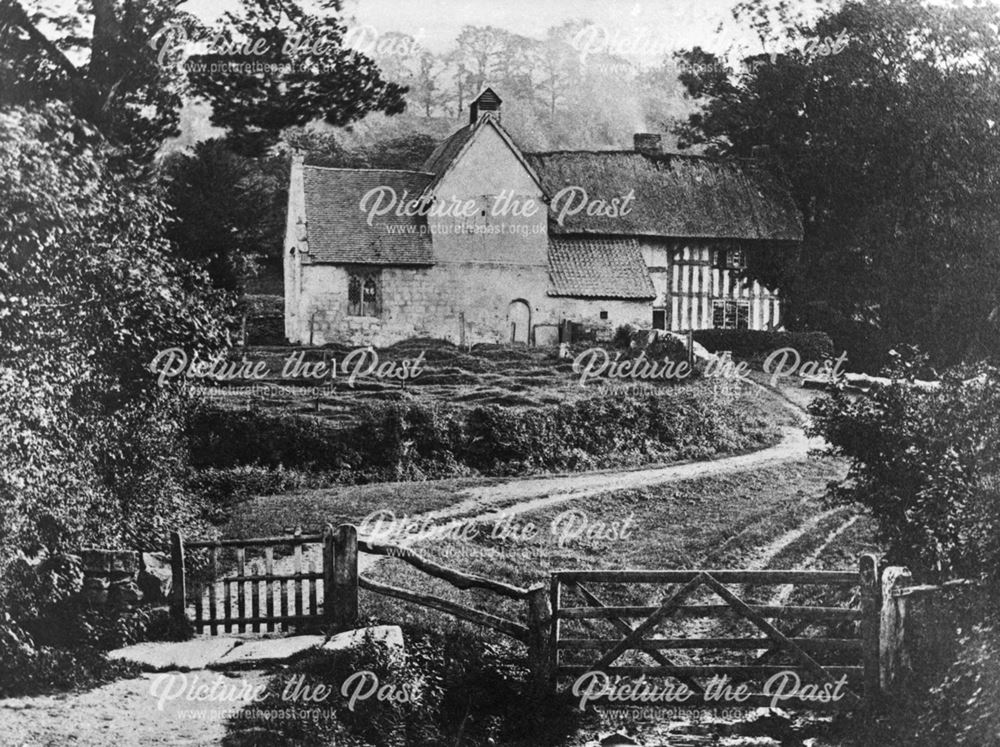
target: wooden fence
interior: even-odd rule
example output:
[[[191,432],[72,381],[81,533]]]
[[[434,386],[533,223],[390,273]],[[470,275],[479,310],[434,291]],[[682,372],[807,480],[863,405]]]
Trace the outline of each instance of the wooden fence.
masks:
[[[673,677],[685,683],[694,696],[683,705],[705,705],[705,678],[727,676],[738,682],[756,682],[790,670],[832,687],[845,674],[849,683],[840,699],[823,704],[828,707],[854,707],[861,703],[859,692],[869,696],[878,692],[880,591],[875,557],[863,556],[858,573],[834,571],[662,570],[564,571],[553,573],[551,583],[552,632],[551,637],[552,674],[556,677],[581,675],[593,671],[636,677]],[[857,588],[858,607],[771,605],[748,602],[728,587],[735,584],[755,587],[800,585]],[[749,623],[758,635],[706,637],[650,637],[682,616],[714,618],[723,626],[735,619],[739,623]],[[610,583],[633,587],[637,584],[671,584],[676,586],[663,602],[653,605],[607,605],[590,587]],[[753,659],[738,662],[680,663],[664,652],[675,651],[749,652]],[[567,635],[564,627],[577,621],[610,624],[617,637]],[[844,628],[844,623],[857,623],[857,634],[832,637],[806,637],[805,630],[831,624]],[[721,603],[690,603],[690,598],[699,588],[709,590]],[[742,705],[767,705],[772,697],[752,691]],[[630,651],[633,659],[651,658],[655,664],[638,663],[618,664],[618,660]],[[581,601],[567,605],[569,593]],[[834,664],[823,660],[830,653],[836,657]],[[627,620],[637,618],[643,621],[634,626]],[[791,662],[777,664],[782,655]]]
[[[198,633],[287,631],[312,624],[335,631],[351,629],[358,623],[358,588],[449,614],[459,619],[495,630],[527,644],[534,688],[547,691],[551,683],[549,644],[551,621],[548,589],[543,583],[524,588],[446,567],[423,557],[408,548],[358,539],[356,527],[346,524],[335,529],[328,524],[322,534],[301,534],[273,537],[186,542],[176,531],[172,535],[172,612],[177,618],[190,619]],[[430,576],[443,580],[460,589],[483,589],[524,604],[526,623],[511,620],[440,597],[392,586],[358,575],[358,552],[398,558]],[[307,548],[322,546],[322,570],[307,568],[303,558]],[[275,567],[280,551],[292,551],[293,573],[276,573]],[[264,569],[248,568],[247,551],[255,551]],[[188,560],[192,553],[201,553],[198,573],[190,573]],[[234,552],[234,558],[220,559],[220,554]]]
[[[553,572],[550,583],[524,588],[438,564],[409,549],[358,538],[355,526],[344,524],[335,529],[328,524],[322,534],[298,534],[276,537],[186,542],[174,532],[172,552],[174,615],[191,619],[198,632],[269,632],[315,625],[331,631],[350,629],[358,623],[358,589],[429,608],[509,636],[527,645],[532,689],[539,697],[552,693],[559,679],[599,670],[609,675],[672,677],[685,683],[696,697],[683,705],[706,705],[704,679],[724,675],[738,682],[757,682],[771,675],[792,670],[827,685],[846,674],[849,682],[842,698],[826,707],[852,707],[873,704],[879,691],[880,617],[886,618],[877,563],[873,555],[861,558],[858,572],[779,570],[570,570]],[[460,590],[481,589],[524,604],[524,621],[507,619],[445,598],[376,581],[358,574],[358,553],[393,557]],[[768,604],[745,600],[733,587],[801,586],[837,588],[853,592],[856,604],[841,607]],[[756,636],[728,634],[713,636],[655,635],[678,617],[701,617],[752,625]],[[658,604],[606,604],[591,588],[599,584],[616,584],[631,589],[640,584],[676,585]],[[743,652],[752,660],[679,664],[673,651],[726,653]],[[610,626],[614,634],[587,635],[566,630],[570,626]],[[698,589],[715,594],[718,602],[691,601]],[[755,692],[742,705],[763,705],[771,698]],[[321,569],[306,563],[307,551],[321,552]],[[808,631],[832,625],[840,631],[834,635],[808,635]],[[199,553],[198,572],[189,575],[187,563],[191,553]],[[632,659],[647,656],[654,664],[617,661],[630,651]],[[291,572],[275,572],[279,559],[288,562],[290,552]],[[886,569],[886,584],[893,585],[900,569]],[[880,645],[883,662],[891,653],[884,635]]]
[[[196,632],[230,633],[287,631],[312,622],[323,622],[338,630],[353,626],[357,616],[357,537],[355,528],[347,524],[335,530],[328,525],[322,534],[308,535],[298,533],[287,536],[186,542],[177,531],[172,534],[171,558],[173,582],[172,610],[175,616],[189,618],[188,611],[193,607],[192,622]],[[195,580],[189,581],[187,556],[196,551],[202,552],[200,573],[189,574]],[[285,552],[291,552],[292,573],[276,573],[275,564]],[[321,563],[303,558],[306,550],[314,546],[322,547]]]

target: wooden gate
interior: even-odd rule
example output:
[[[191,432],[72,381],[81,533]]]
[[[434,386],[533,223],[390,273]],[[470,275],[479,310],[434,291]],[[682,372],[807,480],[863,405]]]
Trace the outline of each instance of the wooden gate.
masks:
[[[782,707],[854,708],[878,691],[878,632],[880,600],[876,559],[867,555],[861,559],[859,572],[770,570],[587,570],[554,572],[551,581],[551,650],[553,672],[559,681],[597,671],[610,677],[669,677],[685,684],[692,696],[668,705],[698,706],[719,705],[766,706],[774,702],[768,679],[791,672],[803,683],[812,683],[840,695],[829,700],[782,703]],[[628,605],[622,602],[641,585],[663,586],[674,585],[656,604]],[[779,599],[787,599],[796,589],[814,599],[832,596],[846,602],[839,605],[773,603],[776,585]],[[719,701],[721,677],[736,686],[744,682],[746,697],[736,702]],[[699,626],[683,622],[680,618],[708,619]],[[628,620],[642,620],[634,626]]]
[[[344,525],[335,530],[329,524],[322,534],[308,535],[299,533],[278,537],[185,542],[178,532],[173,532],[171,553],[173,584],[171,606],[174,616],[191,620],[196,633],[267,632],[297,630],[313,625],[338,630],[352,628],[356,621],[358,606],[357,534],[354,526]],[[291,567],[286,572],[277,569]]]

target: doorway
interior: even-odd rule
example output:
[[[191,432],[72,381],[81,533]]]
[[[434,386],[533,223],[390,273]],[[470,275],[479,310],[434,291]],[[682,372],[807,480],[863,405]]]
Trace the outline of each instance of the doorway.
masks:
[[[518,299],[510,302],[507,313],[508,342],[529,345],[530,337],[531,313],[530,307],[526,301]]]

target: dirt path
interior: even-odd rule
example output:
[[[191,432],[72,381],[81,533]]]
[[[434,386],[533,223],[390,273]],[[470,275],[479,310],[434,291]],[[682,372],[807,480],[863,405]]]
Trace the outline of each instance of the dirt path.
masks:
[[[85,692],[0,700],[0,745],[21,747],[130,745],[218,745],[226,734],[226,720],[231,713],[239,710],[240,701],[219,698],[214,700],[196,700],[197,688],[202,685],[210,687],[221,681],[218,692],[225,692],[222,688],[263,685],[268,677],[262,672],[240,672],[236,679],[219,672],[200,672],[149,674],[134,679],[122,680]]]
[[[415,524],[434,527],[436,532],[446,533],[451,529],[472,523],[493,522],[503,518],[532,512],[560,504],[608,492],[656,486],[674,482],[721,476],[806,459],[810,450],[824,447],[822,439],[808,438],[801,427],[784,426],[779,444],[754,452],[702,461],[689,462],[658,467],[600,471],[513,479],[492,485],[466,489],[462,500],[445,508],[406,517]],[[306,569],[322,569],[322,551],[320,545],[309,545],[303,551],[303,562]],[[800,419],[803,413],[800,407],[762,386],[777,406],[785,408]],[[358,570],[363,573],[385,560],[384,556],[359,553]],[[287,557],[275,561],[274,572],[279,573],[294,573],[294,558]],[[421,541],[419,534],[405,540],[390,540],[391,544],[405,546]],[[262,560],[249,560],[248,573],[263,572]],[[217,603],[224,604],[222,585],[216,587]],[[810,531],[811,524],[802,528],[803,533]],[[825,514],[815,518],[816,523],[825,518]],[[207,607],[207,595],[202,602]]]
[[[146,675],[135,679],[123,680],[87,692],[0,701],[0,745],[102,745],[113,742],[122,745],[217,745],[225,734],[226,713],[219,713],[219,703],[200,703],[178,699],[167,702],[162,712],[152,689],[154,678],[164,675]],[[801,428],[787,427],[779,444],[761,451],[707,461],[685,463],[662,467],[526,478],[470,489],[462,501],[445,509],[420,515],[439,526],[472,521],[488,521],[500,514],[509,515],[520,514],[605,492],[661,485],[665,483],[725,475],[806,458],[810,449],[822,447],[822,441],[808,439]],[[814,528],[830,514],[826,511],[772,541],[751,558],[752,567],[763,567],[786,546]],[[217,672],[172,673],[172,678],[217,678]],[[358,565],[363,572],[383,558],[361,553]],[[291,571],[291,558],[276,562],[276,572]],[[801,415],[801,409],[775,396],[775,403]],[[305,561],[320,564],[319,548],[313,553],[306,553]],[[263,681],[265,674],[257,672],[240,675]]]
[[[810,450],[824,447],[822,439],[808,438],[801,427],[784,426],[782,430],[782,440],[774,446],[746,454],[658,467],[612,470],[513,479],[487,486],[465,489],[462,500],[445,508],[406,517],[416,523],[434,528],[442,532],[461,524],[495,521],[502,517],[524,514],[570,501],[589,497],[606,492],[656,486],[672,482],[720,476],[805,459]],[[762,393],[771,398],[775,405],[792,412],[798,421],[804,422],[804,412],[798,404],[772,389],[761,385]],[[321,548],[312,545],[303,555],[306,568],[312,562],[317,569],[322,567]],[[359,557],[359,571],[364,572],[383,560],[383,557],[361,553]],[[292,559],[276,561],[275,573],[293,572]],[[419,535],[409,540],[392,542],[404,546],[420,540]]]

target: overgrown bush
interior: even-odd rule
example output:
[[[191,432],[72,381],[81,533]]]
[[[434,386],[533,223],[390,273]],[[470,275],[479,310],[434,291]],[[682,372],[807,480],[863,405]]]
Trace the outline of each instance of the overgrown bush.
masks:
[[[121,611],[109,606],[90,606],[80,595],[83,579],[80,559],[77,555],[58,554],[44,557],[35,563],[21,557],[9,564],[2,581],[3,587],[9,590],[5,598],[6,610],[19,627],[26,631],[37,644],[61,648],[89,648],[106,651],[145,639],[149,613],[147,609]]]
[[[467,411],[419,404],[387,404],[370,408],[352,425],[340,428],[316,417],[260,411],[201,410],[192,437],[193,458],[199,465],[230,471],[208,473],[205,479],[223,481],[238,474],[232,468],[242,465],[254,468],[245,473],[250,480],[267,490],[283,478],[281,470],[313,470],[355,481],[401,480],[474,474],[500,475],[547,470],[564,470],[700,457],[750,448],[767,442],[777,434],[761,417],[754,417],[748,400],[731,391],[706,386],[696,391],[690,388],[666,390],[658,394],[600,395],[546,408],[477,407]],[[219,485],[224,501],[237,492],[235,487]],[[273,475],[261,472],[258,467],[279,471]]]
[[[996,626],[994,609],[993,619],[964,627],[956,643],[958,655],[945,672],[944,678],[931,689],[930,696],[918,713],[918,731],[912,743],[930,746],[946,744],[962,747],[977,747],[997,744],[1000,740],[1000,711],[997,707],[997,694],[1000,690],[1000,631]]]
[[[921,356],[899,355],[890,374],[896,381],[861,398],[839,391],[812,404],[814,431],[852,461],[847,480],[831,489],[830,500],[839,504],[863,505],[874,515],[890,563],[908,566],[917,580],[932,583],[963,577],[979,581],[977,586],[955,586],[966,591],[962,597],[947,596],[933,604],[910,600],[908,631],[912,650],[919,651],[895,708],[885,716],[865,744],[952,745],[990,745],[1000,743],[1000,728],[995,695],[1000,684],[1000,643],[994,623],[1000,591],[1000,381],[997,369],[947,371],[936,391],[913,387],[912,380],[924,371],[926,362]]]
[[[356,651],[315,654],[272,679],[264,701],[252,704],[229,723],[229,733],[224,742],[228,747],[259,745],[328,744],[385,747],[461,744],[473,747],[497,744],[534,746],[561,743],[577,723],[570,704],[564,700],[537,702],[525,697],[526,667],[511,645],[492,644],[461,630],[437,631],[407,628],[405,659],[394,658],[384,647],[369,643]],[[290,678],[301,675],[312,693],[323,684],[330,694],[317,708],[325,712],[316,718],[280,719],[273,712],[296,704],[281,698]],[[363,672],[369,683],[376,676],[382,697],[372,694],[351,704],[341,691],[344,681]]]
[[[650,360],[661,361],[667,359],[673,361],[682,361],[687,359],[687,347],[685,342],[677,336],[662,330],[654,330],[637,328],[627,324],[617,328],[612,339],[612,345],[624,351],[626,356],[631,358],[643,354]]]
[[[333,423],[319,418],[279,412],[269,412],[259,408],[233,410],[201,405],[191,409],[186,426],[193,468],[228,468],[245,465],[272,467],[299,467],[307,469],[336,469],[347,465],[348,454],[344,453],[342,431]]]
[[[69,578],[42,568],[22,573],[23,556],[57,558],[84,545],[124,549],[146,549],[161,545],[168,529],[197,523],[200,511],[183,488],[188,456],[182,436],[184,402],[176,392],[159,388],[148,367],[159,349],[177,346],[206,355],[222,347],[229,312],[224,298],[210,289],[206,276],[178,258],[166,236],[166,212],[154,189],[129,169],[121,169],[120,155],[109,150],[105,139],[71,114],[65,105],[55,103],[29,107],[4,107],[0,113],[0,316],[0,560],[0,607],[10,616],[4,631],[7,641],[22,640],[11,659],[39,669],[34,683],[84,680],[88,661],[103,672],[110,668],[84,651],[128,637],[129,620],[102,617],[75,604]],[[41,636],[58,634],[75,652],[48,650]],[[30,670],[18,670],[8,688],[30,675]],[[24,642],[16,631],[26,632],[40,640]]]
[[[971,378],[969,372],[955,371],[945,375],[939,389],[927,392],[912,386],[904,379],[873,391],[870,396],[858,399],[841,391],[813,403],[813,430],[852,461],[848,479],[830,493],[833,502],[863,505],[873,513],[891,562],[908,566],[919,577],[932,581],[951,577],[998,578],[1000,567],[1000,418],[1000,383],[997,369],[990,368]]]
[[[24,695],[95,685],[123,676],[137,673],[134,666],[108,661],[100,652],[134,642],[145,635],[148,612],[141,610],[121,614],[114,610],[88,607],[78,596],[83,581],[79,557],[72,555],[51,555],[33,563],[21,556],[8,563],[0,585],[5,590],[4,607],[0,620],[0,697]]]
[[[735,358],[746,359],[767,355],[777,349],[789,347],[797,350],[803,361],[818,361],[834,356],[834,347],[831,339],[825,332],[799,332],[727,329],[708,329],[694,331],[694,339],[711,352],[723,350],[730,351]]]
[[[29,695],[95,686],[126,676],[135,676],[139,674],[137,665],[120,661],[109,661],[99,650],[86,646],[78,646],[71,650],[55,648],[36,644],[29,633],[19,626],[7,612],[0,612],[0,677],[0,698]]]

